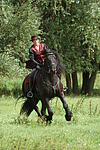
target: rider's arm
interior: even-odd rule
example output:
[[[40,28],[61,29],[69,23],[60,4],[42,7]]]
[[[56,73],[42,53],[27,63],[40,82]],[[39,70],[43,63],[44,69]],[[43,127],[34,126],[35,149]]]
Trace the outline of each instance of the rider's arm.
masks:
[[[29,52],[29,56],[30,60],[32,60],[35,65],[40,65],[34,58],[34,53],[32,49],[30,47]]]
[[[30,47],[29,52],[29,56],[30,60],[32,60],[33,62],[34,58],[34,53]]]

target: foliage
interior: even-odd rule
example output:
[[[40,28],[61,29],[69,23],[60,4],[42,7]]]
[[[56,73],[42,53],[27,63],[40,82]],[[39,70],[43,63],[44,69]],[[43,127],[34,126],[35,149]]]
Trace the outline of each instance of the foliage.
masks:
[[[1,29],[0,34],[1,38],[0,49],[0,63],[2,64],[0,67],[0,74],[6,75],[15,74],[15,70],[22,68],[22,73],[25,66],[25,62],[28,57],[28,50],[31,44],[30,41],[31,35],[36,34],[40,34],[42,40],[46,43],[48,48],[52,49],[52,48],[59,52],[61,60],[66,64],[67,68],[67,72],[70,74],[74,73],[78,71],[82,72],[89,73],[89,78],[88,83],[91,78],[92,82],[87,85],[92,85],[90,89],[93,88],[93,79],[92,79],[93,73],[99,71],[100,61],[100,6],[100,2],[97,0],[52,0],[54,1],[48,0],[49,1],[43,0],[39,0],[35,1],[31,0],[2,0],[1,5],[1,12],[0,19]]]
[[[6,72],[6,74],[4,75],[0,75],[0,98],[2,95],[11,96],[9,95],[16,97],[17,97],[22,94],[22,84],[24,79],[27,73],[28,75],[30,72],[23,68],[24,69],[20,68],[18,68],[15,64],[12,69],[13,72],[13,73],[10,72],[11,70],[9,71],[8,69]],[[10,63],[8,67],[11,65]],[[16,68],[16,70],[13,70],[14,69]],[[6,68],[7,69],[7,66]]]
[[[32,34],[36,34],[40,33],[40,30],[38,30],[40,24],[40,20],[41,20],[40,14],[36,6],[32,5],[34,6],[32,7],[31,1],[27,0],[25,3],[24,0],[20,6],[20,3],[18,2],[15,4],[13,0],[14,6],[11,2],[7,1],[2,1],[2,9],[0,18],[1,22],[1,30],[0,34],[1,38],[1,43],[0,47],[1,47],[0,53],[1,53],[1,57],[3,57],[2,55],[5,55],[5,51],[8,58],[11,59],[15,58],[18,62],[20,66],[23,64],[28,57],[28,50],[30,46],[30,42],[31,36]],[[9,71],[14,62],[12,60],[11,66],[9,67]],[[2,71],[2,69],[0,66],[0,70]],[[6,70],[3,71],[7,71],[7,68]],[[2,65],[3,67],[3,64]]]
[[[49,47],[54,47],[60,54],[67,66],[69,70],[69,72],[76,71],[85,70],[89,71],[93,70],[97,70],[99,62],[100,62],[99,57],[100,59],[100,45],[99,40],[100,32],[100,28],[99,24],[100,20],[100,11],[99,6],[100,8],[100,3],[97,1],[92,0],[90,1],[85,0],[75,1],[67,0],[69,1],[63,0],[56,1],[56,0],[51,1],[49,0],[48,2],[44,1],[40,2],[40,6],[42,13],[43,17],[43,21],[41,27],[43,30],[46,42]],[[94,12],[94,16],[93,14],[92,12]]]
[[[37,34],[42,33],[42,38],[49,48],[55,48],[59,52],[62,59],[67,66],[69,72],[87,70],[85,71],[97,70],[100,60],[100,43],[99,39],[100,35],[100,2],[92,0],[88,1],[89,0],[67,0],[69,1],[63,0],[44,1],[36,0],[38,1],[20,0],[16,1],[14,0],[6,1],[2,1],[0,21],[1,25],[1,30],[0,34],[1,38],[1,53],[7,51],[11,57],[17,58],[21,62],[20,65],[22,65],[28,57],[28,50],[31,43],[29,42],[31,34]]]
[[[6,75],[6,77],[0,76],[2,80],[0,82],[0,96],[3,95],[9,96],[10,95],[18,97],[18,95],[22,94],[22,82],[23,78],[22,77],[15,79],[17,78],[9,77],[8,79]]]

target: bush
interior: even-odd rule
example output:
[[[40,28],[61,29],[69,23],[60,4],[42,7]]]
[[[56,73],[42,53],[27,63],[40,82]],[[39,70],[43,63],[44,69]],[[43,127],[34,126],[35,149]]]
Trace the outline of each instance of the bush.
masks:
[[[1,77],[2,81],[1,79],[0,90],[0,96],[4,95],[8,95],[6,96],[11,95],[15,97],[18,97],[22,92],[22,85],[24,78],[23,77],[15,78],[17,77],[10,78],[6,76],[6,77],[1,76],[3,77]]]

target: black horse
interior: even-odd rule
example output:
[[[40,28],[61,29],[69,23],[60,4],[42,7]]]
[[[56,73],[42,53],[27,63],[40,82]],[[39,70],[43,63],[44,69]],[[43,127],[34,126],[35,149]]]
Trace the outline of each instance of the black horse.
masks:
[[[20,114],[25,113],[28,117],[33,110],[34,109],[37,113],[39,117],[45,116],[43,117],[45,117],[47,121],[52,121],[53,112],[50,107],[49,101],[53,98],[55,97],[59,97],[63,105],[63,107],[65,110],[65,117],[67,121],[70,121],[72,116],[72,112],[69,109],[67,104],[65,100],[63,89],[63,85],[62,85],[60,77],[60,73],[64,71],[65,69],[65,68],[61,62],[57,52],[56,52],[52,50],[47,49],[43,52],[45,53],[45,58],[44,65],[40,71],[38,73],[37,78],[38,78],[35,85],[33,93],[34,97],[32,99],[28,98],[27,99],[23,104],[21,109]],[[25,96],[27,97],[27,93],[29,90],[29,85],[28,83],[26,84],[27,79],[28,81],[29,75],[27,75],[23,82],[23,84],[22,89]],[[41,115],[40,113],[37,104],[40,99],[42,104]],[[48,111],[48,115],[46,115],[46,108]]]

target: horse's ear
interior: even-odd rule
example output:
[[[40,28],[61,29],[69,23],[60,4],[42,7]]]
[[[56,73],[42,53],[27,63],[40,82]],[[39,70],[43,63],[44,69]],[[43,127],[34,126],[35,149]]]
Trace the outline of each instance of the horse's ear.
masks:
[[[44,53],[46,54],[48,50],[47,47],[46,43],[45,45],[44,43]]]
[[[46,46],[44,46],[44,53],[46,54],[51,52],[51,50],[46,48],[48,47]]]
[[[48,49],[47,48],[47,45],[45,43],[44,45],[44,50]]]

